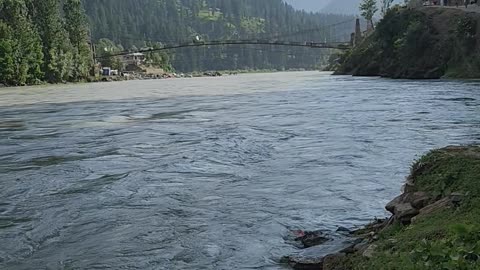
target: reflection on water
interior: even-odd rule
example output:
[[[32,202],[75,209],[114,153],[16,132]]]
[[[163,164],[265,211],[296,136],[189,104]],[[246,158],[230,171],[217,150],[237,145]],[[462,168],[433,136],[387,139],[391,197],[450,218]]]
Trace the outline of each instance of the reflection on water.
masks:
[[[235,77],[57,86],[42,88],[5,89],[0,92],[0,165],[1,180],[0,199],[0,265],[2,269],[163,269],[279,269],[278,258],[296,249],[282,239],[290,229],[332,229],[340,225],[348,227],[360,224],[375,216],[384,216],[383,205],[397,193],[413,159],[429,149],[450,144],[472,143],[480,141],[479,94],[475,82],[424,82],[342,77],[331,77],[326,74],[308,72],[244,75]]]

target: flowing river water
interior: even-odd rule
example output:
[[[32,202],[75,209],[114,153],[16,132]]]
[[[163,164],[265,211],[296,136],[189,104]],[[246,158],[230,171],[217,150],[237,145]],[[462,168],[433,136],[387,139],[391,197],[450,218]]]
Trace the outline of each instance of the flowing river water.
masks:
[[[0,96],[0,269],[283,269],[278,259],[297,250],[283,239],[293,229],[318,229],[333,230],[338,226],[352,227],[386,215],[383,205],[397,195],[414,159],[427,150],[452,144],[478,143],[480,139],[480,83],[455,81],[409,81],[368,78],[337,77],[317,72],[256,74],[214,78],[180,79],[2,89]]]

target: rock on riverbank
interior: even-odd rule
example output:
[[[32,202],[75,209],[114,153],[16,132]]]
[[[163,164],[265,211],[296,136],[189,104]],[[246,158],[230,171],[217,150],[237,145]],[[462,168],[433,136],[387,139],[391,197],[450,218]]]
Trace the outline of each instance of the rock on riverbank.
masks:
[[[480,147],[474,146],[456,147],[452,146],[430,152],[414,164],[403,188],[403,193],[387,204],[386,209],[393,214],[389,219],[375,221],[361,229],[349,232],[342,237],[338,237],[284,258],[287,263],[295,269],[345,270],[354,269],[480,269]]]

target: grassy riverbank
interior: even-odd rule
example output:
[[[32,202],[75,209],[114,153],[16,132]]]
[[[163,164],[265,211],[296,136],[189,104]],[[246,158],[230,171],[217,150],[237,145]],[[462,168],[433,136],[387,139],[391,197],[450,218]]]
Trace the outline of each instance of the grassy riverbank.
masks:
[[[407,201],[405,194],[427,194],[428,202],[424,201],[424,205],[414,212],[410,212],[409,220],[404,224],[399,221],[400,209],[395,213],[388,225],[381,229],[370,241],[367,249],[362,249],[343,257],[339,257],[334,265],[325,269],[397,269],[401,270],[420,269],[480,269],[480,147],[450,147],[433,151],[423,157],[413,165],[407,184],[402,203]],[[397,208],[401,204],[397,201]],[[411,204],[416,204],[412,199]]]

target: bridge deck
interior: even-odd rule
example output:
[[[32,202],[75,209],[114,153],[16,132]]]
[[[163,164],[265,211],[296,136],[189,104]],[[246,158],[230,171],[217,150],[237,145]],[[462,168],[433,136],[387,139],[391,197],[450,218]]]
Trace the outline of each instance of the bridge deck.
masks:
[[[107,56],[101,56],[95,58],[101,58],[118,56],[127,55],[133,53],[146,53],[151,52],[168,50],[191,47],[212,46],[235,45],[258,45],[281,46],[297,47],[318,48],[324,48],[344,50],[350,48],[351,44],[348,42],[305,42],[283,41],[255,40],[219,40],[217,41],[199,41],[165,46],[161,48],[141,50],[135,51],[126,51],[117,53]]]

